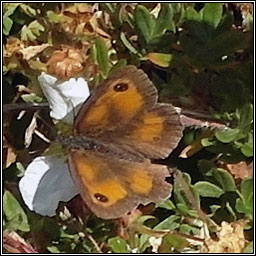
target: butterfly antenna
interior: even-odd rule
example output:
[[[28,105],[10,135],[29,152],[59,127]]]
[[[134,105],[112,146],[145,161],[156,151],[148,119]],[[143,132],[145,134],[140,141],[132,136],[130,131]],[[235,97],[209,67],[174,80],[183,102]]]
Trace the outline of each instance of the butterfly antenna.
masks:
[[[58,130],[52,125],[51,125],[46,121],[37,113],[36,112],[36,117],[47,127],[49,128],[51,133],[53,134],[53,138],[55,138],[59,136],[58,134]],[[55,139],[51,139],[49,140],[53,140]]]

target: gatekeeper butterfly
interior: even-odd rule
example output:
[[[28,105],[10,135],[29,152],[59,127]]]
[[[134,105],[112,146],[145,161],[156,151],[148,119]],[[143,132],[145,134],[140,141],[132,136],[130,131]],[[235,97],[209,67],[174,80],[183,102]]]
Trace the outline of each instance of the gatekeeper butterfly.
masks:
[[[168,104],[157,103],[157,90],[144,72],[134,66],[127,66],[120,69],[96,87],[89,98],[82,106],[75,120],[74,129],[76,135],[65,139],[64,143],[69,149],[68,161],[72,177],[79,188],[81,196],[88,207],[99,217],[106,219],[119,218],[137,207],[140,203],[157,202],[165,199],[170,195],[171,185],[164,180],[170,175],[167,166],[150,163],[152,159],[166,158],[177,145],[182,135],[183,130],[178,113],[172,105]]]

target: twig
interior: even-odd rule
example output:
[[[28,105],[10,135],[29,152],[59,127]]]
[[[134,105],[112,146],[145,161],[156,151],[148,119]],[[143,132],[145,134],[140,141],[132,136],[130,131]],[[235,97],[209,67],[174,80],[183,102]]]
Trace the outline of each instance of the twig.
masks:
[[[3,107],[3,112],[5,113],[11,111],[25,110],[30,111],[40,110],[45,109],[49,109],[49,103],[39,103],[35,104],[23,103],[13,103],[11,104],[4,104]]]
[[[101,249],[95,240],[90,234],[86,234],[87,238],[91,241],[95,248],[98,253],[103,253]]]

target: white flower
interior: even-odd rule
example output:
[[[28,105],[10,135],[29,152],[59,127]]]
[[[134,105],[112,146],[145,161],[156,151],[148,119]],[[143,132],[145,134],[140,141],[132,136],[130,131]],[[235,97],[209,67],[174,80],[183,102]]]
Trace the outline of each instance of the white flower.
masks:
[[[79,193],[71,178],[68,166],[64,157],[59,158],[54,156],[44,156],[35,158],[28,166],[25,173],[24,177],[20,181],[19,185],[20,191],[25,202],[29,209],[34,211],[42,215],[52,216],[54,215],[60,201],[68,202],[72,198]]]
[[[60,201],[66,202],[79,193],[70,175],[69,170],[65,156],[60,157],[54,156],[44,156],[42,157],[38,157],[29,164],[24,175],[20,181],[19,186],[22,197],[28,208],[42,215],[52,216],[54,215]],[[74,118],[82,104],[89,97],[89,91],[87,83],[83,78],[74,78],[64,81],[59,81],[54,77],[43,72],[38,78],[40,85],[49,103],[51,111],[50,113],[51,117],[69,124],[73,124]]]
[[[72,78],[68,80],[60,81],[55,77],[47,74],[43,72],[38,78],[41,88],[47,99],[49,103],[51,111],[50,116],[55,119],[60,120],[68,124],[73,124],[74,118],[82,104],[88,97],[90,95],[88,86],[86,81],[81,77],[77,78]]]

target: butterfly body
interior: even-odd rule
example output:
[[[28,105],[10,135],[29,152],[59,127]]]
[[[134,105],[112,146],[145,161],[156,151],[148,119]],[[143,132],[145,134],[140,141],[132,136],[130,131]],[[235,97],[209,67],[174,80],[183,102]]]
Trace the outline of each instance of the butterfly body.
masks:
[[[69,136],[71,137],[62,138],[61,141],[62,145],[66,147],[66,148],[70,150],[91,151],[105,157],[116,158],[123,160],[138,162],[142,162],[144,161],[144,157],[140,154],[137,152],[132,152],[132,150],[127,148],[125,149],[120,146],[116,146],[115,144],[107,143],[105,143],[94,138],[88,138],[84,136]]]
[[[166,158],[177,145],[182,135],[183,128],[180,123],[178,114],[172,105],[157,103],[157,91],[144,72],[133,66],[128,66],[121,69],[107,79],[93,91],[90,97],[82,106],[75,120],[75,136],[66,138],[63,143],[69,150],[69,164],[72,177],[80,189],[80,193],[87,206],[99,217],[106,219],[117,218],[122,216],[135,208],[141,203],[158,202],[168,197],[171,191],[171,185],[164,180],[170,175],[166,166],[151,163],[151,159]]]

